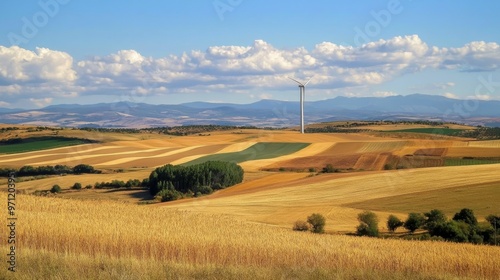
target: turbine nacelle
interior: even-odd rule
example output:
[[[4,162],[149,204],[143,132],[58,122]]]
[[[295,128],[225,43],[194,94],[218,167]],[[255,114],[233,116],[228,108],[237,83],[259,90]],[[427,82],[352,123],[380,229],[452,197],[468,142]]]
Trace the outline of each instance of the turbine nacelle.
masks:
[[[293,78],[289,77],[287,77],[291,80],[296,82],[299,86],[300,87],[304,87],[311,81],[312,77],[311,77],[304,83],[301,82]]]

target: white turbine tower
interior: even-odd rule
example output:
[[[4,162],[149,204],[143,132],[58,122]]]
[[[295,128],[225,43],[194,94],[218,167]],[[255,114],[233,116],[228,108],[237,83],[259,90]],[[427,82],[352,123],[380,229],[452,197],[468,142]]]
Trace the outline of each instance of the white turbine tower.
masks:
[[[298,83],[299,87],[300,99],[300,106],[301,124],[301,132],[303,135],[304,131],[304,108],[305,90],[305,86],[309,83],[312,78],[312,77],[308,79],[305,83],[300,82],[297,80],[290,77],[288,78]]]

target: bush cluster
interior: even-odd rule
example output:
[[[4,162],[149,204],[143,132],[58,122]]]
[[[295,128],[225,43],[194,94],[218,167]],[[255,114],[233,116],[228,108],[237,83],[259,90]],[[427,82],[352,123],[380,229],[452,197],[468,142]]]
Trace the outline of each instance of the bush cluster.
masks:
[[[310,231],[314,233],[324,233],[324,227],[326,223],[326,221],[325,217],[320,214],[316,213],[311,214],[307,219],[307,223],[306,221],[299,220],[294,223],[293,230],[296,231]]]

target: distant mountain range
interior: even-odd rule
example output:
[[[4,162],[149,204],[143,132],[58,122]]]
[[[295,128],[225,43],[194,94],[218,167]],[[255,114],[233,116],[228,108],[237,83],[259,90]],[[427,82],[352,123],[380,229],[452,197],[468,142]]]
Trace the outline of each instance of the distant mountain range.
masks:
[[[88,105],[69,104],[49,106],[41,109],[31,110],[12,109],[0,108],[0,123],[13,124],[27,124],[45,126],[84,127],[119,127],[136,128],[206,124],[269,127],[291,127],[299,124],[299,102],[272,100],[262,100],[251,104],[241,104],[194,102],[177,105],[156,105],[141,103],[120,102],[116,103],[103,103]],[[404,96],[376,97],[340,97],[319,101],[305,102],[305,123],[313,123],[340,120],[410,120],[414,119],[440,121],[450,121],[475,125],[500,126],[500,101],[464,100],[450,99],[441,96],[418,94]]]

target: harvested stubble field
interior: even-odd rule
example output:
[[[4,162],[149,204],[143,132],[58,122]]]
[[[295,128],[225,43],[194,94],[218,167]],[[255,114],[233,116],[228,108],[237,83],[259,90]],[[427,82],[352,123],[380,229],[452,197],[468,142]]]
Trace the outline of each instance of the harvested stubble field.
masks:
[[[305,233],[249,222],[224,214],[197,213],[188,211],[101,201],[89,202],[18,195],[20,223],[18,229],[18,272],[11,274],[5,269],[0,272],[0,278],[21,279],[159,279],[183,278],[196,279],[278,279],[282,278],[305,279],[494,279],[500,274],[497,257],[500,252],[498,247],[432,242],[419,242],[362,238],[337,235],[320,235]],[[6,200],[6,193],[0,193],[0,199]]]

